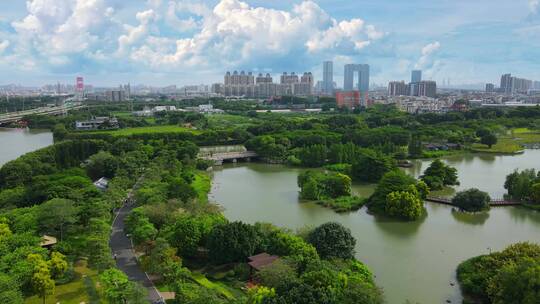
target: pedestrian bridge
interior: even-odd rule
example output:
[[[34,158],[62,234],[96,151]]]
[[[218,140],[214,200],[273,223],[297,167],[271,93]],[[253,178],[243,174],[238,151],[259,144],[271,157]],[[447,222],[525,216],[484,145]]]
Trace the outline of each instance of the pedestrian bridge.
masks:
[[[215,165],[222,165],[225,161],[236,162],[240,160],[245,160],[249,161],[254,158],[258,156],[256,152],[252,151],[248,151],[243,145],[234,145],[230,146],[224,146],[202,147],[200,150],[198,157],[202,159],[214,161]]]

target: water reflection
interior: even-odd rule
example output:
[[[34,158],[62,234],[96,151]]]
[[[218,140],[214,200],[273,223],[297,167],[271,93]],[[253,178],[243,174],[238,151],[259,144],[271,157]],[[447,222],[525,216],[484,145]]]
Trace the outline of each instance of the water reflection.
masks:
[[[427,210],[425,210],[421,218],[415,221],[400,221],[382,216],[375,216],[375,220],[374,222],[379,229],[387,235],[399,239],[405,239],[414,237],[415,234],[417,234],[420,227],[425,221],[428,216]]]
[[[510,208],[509,209],[509,213],[512,219],[516,222],[524,224],[531,224],[535,226],[540,228],[540,213],[539,211],[535,211],[525,207],[512,207]]]
[[[462,212],[453,208],[452,209],[451,213],[453,218],[458,222],[467,224],[472,225],[482,225],[487,221],[490,216],[489,211],[485,212],[473,213]]]

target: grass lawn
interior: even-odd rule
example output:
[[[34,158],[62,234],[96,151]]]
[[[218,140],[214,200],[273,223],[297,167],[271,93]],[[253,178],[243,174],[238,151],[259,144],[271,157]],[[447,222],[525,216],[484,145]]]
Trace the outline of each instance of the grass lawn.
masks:
[[[226,114],[218,114],[216,115],[212,115],[208,116],[208,124],[210,128],[215,129],[225,129],[235,127],[247,127],[253,125],[260,120],[256,118],[252,118],[243,116]]]
[[[69,283],[61,285],[57,285],[55,288],[55,293],[46,297],[46,304],[64,303],[69,304],[74,303],[78,304],[84,302],[88,304],[93,303],[106,303],[105,299],[101,299],[98,292],[96,284],[98,280],[98,276],[97,271],[88,268],[85,261],[80,261],[75,264],[74,269],[76,274],[75,276],[75,280]],[[25,304],[42,304],[42,299],[37,296],[33,296],[25,299]]]
[[[472,145],[471,150],[475,152],[497,153],[512,154],[518,153],[523,150],[523,147],[512,138],[499,138],[497,143],[490,148],[487,145],[476,143]]]
[[[114,136],[127,136],[139,134],[158,133],[168,133],[185,132],[189,132],[195,134],[199,134],[202,132],[186,128],[175,125],[162,125],[158,126],[153,126],[143,127],[129,128],[114,130],[109,130],[97,131],[85,132],[91,134],[110,134]]]
[[[200,171],[195,174],[195,178],[192,184],[197,194],[198,198],[201,203],[207,203],[208,201],[208,193],[210,192],[211,186],[211,182],[210,177],[204,172]]]
[[[533,144],[540,143],[540,131],[531,130],[526,128],[516,128],[511,131],[510,135],[499,137],[497,144],[493,145],[491,149],[485,145],[481,144],[473,144],[472,149],[475,152],[502,153],[511,154],[520,153],[523,149],[522,145],[529,144]]]
[[[203,274],[199,273],[193,272],[192,276],[197,283],[206,288],[211,289],[216,291],[228,299],[234,299],[235,297],[229,288],[229,287],[224,284],[220,282],[213,282],[207,279]]]

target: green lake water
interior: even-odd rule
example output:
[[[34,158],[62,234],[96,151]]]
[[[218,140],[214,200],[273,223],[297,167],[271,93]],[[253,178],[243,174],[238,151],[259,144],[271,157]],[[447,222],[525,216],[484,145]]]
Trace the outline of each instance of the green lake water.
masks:
[[[7,162],[16,158],[26,153],[34,151],[52,144],[53,142],[53,137],[51,132],[47,130],[10,129],[4,128],[0,128],[0,166]]]
[[[227,165],[214,171],[213,183],[210,199],[224,207],[226,218],[248,222],[267,222],[294,230],[306,226],[316,226],[329,221],[336,221],[349,228],[357,240],[356,257],[372,268],[379,286],[383,287],[388,304],[403,303],[407,300],[422,304],[443,303],[450,299],[452,303],[461,303],[462,295],[456,283],[455,272],[456,266],[465,259],[494,250],[500,250],[513,243],[521,241],[540,242],[540,213],[518,207],[493,208],[489,213],[469,215],[456,212],[449,206],[426,203],[428,217],[416,222],[404,222],[378,219],[366,213],[365,208],[353,213],[339,214],[312,203],[300,203],[296,179],[301,169],[289,168],[285,166],[252,163],[246,164]],[[527,150],[524,154],[515,156],[467,155],[451,157],[445,161],[457,168],[461,184],[457,190],[473,187],[489,192],[492,197],[501,197],[505,192],[503,187],[505,176],[515,169],[535,168],[540,170],[540,150]],[[417,176],[429,165],[429,161],[415,161],[415,167],[407,170],[410,174]],[[353,189],[357,194],[366,196],[373,192],[373,185],[354,185]]]

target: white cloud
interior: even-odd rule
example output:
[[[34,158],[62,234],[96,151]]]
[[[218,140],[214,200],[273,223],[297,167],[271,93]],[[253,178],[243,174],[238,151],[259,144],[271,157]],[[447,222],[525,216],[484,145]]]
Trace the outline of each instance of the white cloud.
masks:
[[[170,1],[165,15],[165,19],[168,25],[180,32],[185,32],[195,30],[201,26],[201,22],[199,22],[192,16],[184,19],[178,18],[177,12],[184,13],[192,14],[196,16],[203,16],[207,15],[211,11],[203,4],[197,4],[191,3]]]
[[[255,61],[259,58],[277,58],[293,53],[299,55],[328,52],[337,53],[357,53],[368,46],[374,41],[383,37],[384,33],[379,31],[372,25],[367,25],[360,19],[338,21],[332,18],[313,1],[305,1],[295,6],[289,11],[250,6],[246,3],[238,0],[222,0],[210,11],[203,5],[186,2],[170,2],[166,16],[168,23],[191,30],[198,29],[192,36],[176,40],[174,52],[163,52],[163,48],[159,51],[154,43],[144,43],[132,51],[131,58],[157,67],[161,66],[166,67],[221,64],[226,65],[236,65]],[[189,13],[200,18],[199,22],[192,18],[182,19],[176,18],[176,12]]]
[[[434,54],[438,52],[441,46],[441,44],[437,41],[434,42],[429,44],[428,44],[422,48],[421,55],[415,66],[416,69],[427,69],[431,68],[434,64],[435,62],[433,58]]]
[[[108,38],[105,29],[112,34],[113,23],[111,19],[114,10],[106,5],[105,0],[33,0],[27,2],[28,15],[23,20],[11,22],[19,37],[20,47],[37,48],[40,53],[51,55],[57,55],[90,51],[96,46],[102,45],[104,40]]]
[[[540,5],[540,0],[529,0],[529,7],[530,11],[532,14],[536,14],[539,13]]]
[[[0,42],[0,54],[4,54],[2,53],[9,47],[10,43],[8,40],[4,40]]]
[[[144,11],[136,13],[136,18],[139,22],[139,25],[135,27],[125,25],[126,30],[127,34],[121,35],[118,39],[118,53],[122,55],[127,51],[128,51],[129,47],[145,38],[149,34],[151,23],[158,19],[158,15],[151,9]]]

